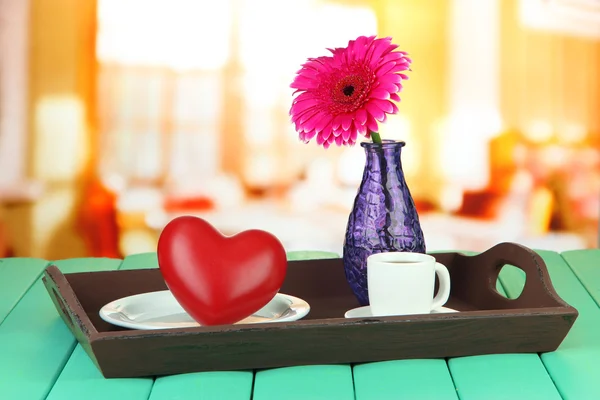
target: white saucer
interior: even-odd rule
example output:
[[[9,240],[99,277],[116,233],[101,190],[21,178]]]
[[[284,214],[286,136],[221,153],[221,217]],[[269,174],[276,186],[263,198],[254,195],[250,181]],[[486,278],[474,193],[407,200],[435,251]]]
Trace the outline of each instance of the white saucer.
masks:
[[[200,326],[180,305],[169,290],[134,295],[113,301],[103,306],[99,312],[100,317],[107,322],[124,328],[149,330],[196,327]],[[278,293],[268,304],[252,315],[236,323],[241,324],[268,323],[275,322],[294,321],[302,318],[310,312],[310,306],[306,301],[289,295]]]
[[[370,305],[356,308],[350,310],[345,313],[345,318],[357,318],[374,317],[371,311]],[[450,313],[455,313],[459,311],[449,308],[445,307],[441,307],[431,311],[431,314]],[[384,316],[379,316],[382,317]]]

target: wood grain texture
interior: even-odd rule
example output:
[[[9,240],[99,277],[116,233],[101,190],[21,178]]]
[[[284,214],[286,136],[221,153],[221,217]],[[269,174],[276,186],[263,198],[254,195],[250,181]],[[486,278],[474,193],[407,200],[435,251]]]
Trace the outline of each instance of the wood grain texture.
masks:
[[[600,307],[600,249],[590,249],[588,250],[584,250],[568,251],[561,254],[563,258],[567,263],[599,307]]]
[[[493,355],[453,358],[447,362],[461,400],[475,400],[482,399],[489,400],[512,399],[543,400],[562,400],[560,396],[537,354],[504,354],[500,355]]]
[[[167,376],[156,379],[149,400],[165,400],[169,399],[188,400],[204,399],[207,400],[250,400],[252,396],[254,374],[253,371],[214,371]]]
[[[565,253],[564,258],[560,255],[552,252],[540,251],[546,261],[550,273],[557,289],[561,296],[580,311],[580,316],[560,348],[554,352],[542,354],[542,360],[563,398],[572,400],[600,399],[600,379],[598,379],[598,366],[600,362],[600,309],[584,285],[589,286],[594,283],[584,283],[587,278],[583,277],[583,285],[568,265],[572,263],[575,269],[581,269],[579,261],[588,266],[598,265],[597,250],[589,252],[592,256],[585,256],[570,252]],[[582,250],[583,254],[589,250]]]
[[[105,379],[97,367],[79,343],[56,381],[48,397],[49,400],[75,399],[87,399],[91,400],[111,398],[133,400],[147,400],[154,382],[152,378],[110,379]],[[120,269],[132,269],[139,265],[146,265],[152,259],[152,255],[138,255],[127,258],[121,262],[113,264]],[[94,259],[89,262],[88,267],[93,269],[97,260],[102,263],[101,259]]]
[[[76,342],[72,334],[59,316],[41,280],[37,280],[0,326],[0,353],[3,359],[12,361],[0,363],[0,393],[3,399],[25,399],[30,400],[45,399],[74,349]],[[70,273],[87,270],[109,270],[119,267],[121,260],[85,259],[72,259],[54,263],[63,273]]]
[[[213,372],[203,372],[160,377],[155,380],[151,390],[150,400],[159,400],[174,399],[183,400],[187,399],[226,400],[251,400],[254,375],[253,371],[215,371]],[[155,253],[145,253],[126,257],[120,270],[133,270],[158,268],[158,261]]]
[[[270,369],[256,372],[253,395],[252,400],[354,400],[354,393],[352,371],[350,365],[313,365],[309,366],[302,366]]]
[[[151,390],[153,382],[152,379],[129,378],[121,379],[105,379],[86,353],[80,345],[77,345],[51,390],[47,398],[49,400],[82,399],[97,400],[112,398],[116,399],[139,400],[147,400]]]
[[[324,251],[291,251],[287,253],[287,258],[289,261],[300,260],[323,259],[327,259],[338,258],[341,256],[336,253]]]
[[[353,371],[356,400],[374,400],[413,399],[458,400],[457,393],[446,363],[445,359],[433,359],[429,360],[401,360],[360,364],[354,366]]]
[[[4,259],[0,259],[0,283],[7,282],[0,287],[0,325],[17,304],[22,297],[43,272],[48,263],[46,260],[29,258],[8,258]]]
[[[380,361],[400,359],[432,358],[499,353],[550,351],[558,346],[575,318],[577,311],[566,306],[554,292],[541,258],[523,247],[507,244],[473,257],[450,253],[435,255],[449,268],[453,281],[453,298],[448,305],[465,311],[456,314],[385,317],[346,320],[342,317],[345,310],[356,306],[356,301],[346,282],[340,259],[291,261],[282,291],[306,299],[311,305],[311,314],[301,321],[263,325],[241,325],[179,329],[164,331],[128,331],[105,323],[97,317],[98,309],[107,302],[126,295],[166,288],[158,270],[154,269],[62,275],[51,266],[47,271],[48,280],[55,282],[60,292],[64,292],[70,320],[82,322],[73,324],[75,334],[80,335],[82,330],[88,330],[87,338],[106,377],[130,377],[218,370],[232,370],[320,364]],[[495,289],[497,274],[504,263],[518,264],[531,276],[522,295],[514,300],[503,297]]]
[[[555,352],[543,354],[542,359],[565,399],[596,399],[600,389],[595,372],[600,356],[597,338],[600,331],[600,310],[594,301],[595,267],[600,265],[595,249],[563,253],[563,257],[553,252],[540,252],[547,265],[554,286],[562,298],[580,310],[580,316],[561,347]],[[7,398],[18,393],[18,398],[44,398],[35,394],[43,393],[44,384],[51,387],[54,380],[48,377],[48,370],[60,371],[66,360],[64,351],[56,351],[47,343],[57,336],[39,324],[34,324],[43,330],[39,333],[18,316],[25,310],[39,308],[36,300],[48,298],[38,280],[8,316],[5,321],[11,329],[0,326],[0,350],[3,360],[18,360],[10,363],[0,362],[0,398]],[[461,399],[493,398],[520,398],[519,393],[530,393],[527,398],[555,398],[556,390],[553,386],[534,384],[547,381],[529,353],[450,358],[450,366]],[[425,394],[435,386],[418,383],[418,376],[444,376],[445,363],[441,360],[403,360],[360,364],[353,368],[357,399],[382,398],[428,398]],[[104,379],[81,347],[77,346],[50,395],[51,399],[69,398],[74,394],[86,392],[88,398],[103,398],[92,391],[106,394],[112,388],[115,395],[135,399],[148,394],[147,382],[152,382],[152,378],[132,379]],[[228,385],[241,388],[232,399],[246,399],[252,384],[252,371],[220,372],[187,374],[158,378],[150,395],[153,400],[172,398],[175,394],[183,398],[229,398],[226,391],[218,388]],[[523,284],[523,274],[515,270],[513,274],[501,274],[500,279],[509,296]],[[44,343],[32,342],[34,349],[13,349],[5,343],[10,334],[40,340]],[[153,254],[133,256],[129,269],[145,268],[152,263]],[[97,268],[94,264],[96,260],[75,260],[80,264],[80,268],[69,268],[70,262],[59,268],[64,272],[73,272],[78,269]],[[307,367],[269,369],[282,373],[285,380],[303,375],[300,370]],[[45,345],[48,350],[37,364],[33,362],[33,355]],[[394,378],[405,380],[403,386],[394,386]],[[0,280],[0,293],[7,287],[6,280]],[[436,366],[417,366],[421,363],[433,362]],[[205,397],[189,395],[191,389]],[[442,390],[440,395],[450,394],[450,390]],[[365,368],[366,374],[362,376],[359,368]],[[330,379],[326,373],[321,379]]]
[[[105,379],[83,349],[78,345],[55,384],[48,399],[81,398],[100,399],[110,397],[114,395],[118,398],[137,399],[147,399],[149,394],[151,400],[198,398],[209,399],[238,400],[251,398],[254,375],[252,371],[220,372],[211,372],[177,375],[157,378],[155,382],[150,378],[116,379]],[[144,253],[127,257],[120,266],[119,270],[133,270],[153,268],[158,268],[156,253]],[[311,252],[301,252],[305,257],[317,257]]]
[[[548,400],[561,398],[558,392],[539,357],[538,354],[501,354],[492,355],[452,358],[448,360],[448,366],[461,400],[498,399],[533,399]],[[524,288],[526,273],[518,268],[503,268],[499,275],[497,290],[508,298],[516,298]]]

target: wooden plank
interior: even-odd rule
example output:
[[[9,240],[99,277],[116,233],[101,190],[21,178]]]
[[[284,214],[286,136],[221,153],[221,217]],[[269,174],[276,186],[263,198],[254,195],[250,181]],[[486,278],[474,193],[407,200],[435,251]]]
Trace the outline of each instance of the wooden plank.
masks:
[[[441,359],[429,360],[404,360],[380,362],[364,364],[354,366],[353,371],[356,400],[415,399],[423,399],[450,400],[458,398],[457,393],[445,360]]]
[[[157,256],[155,252],[149,253],[144,253],[127,256],[124,260],[120,268],[122,270],[134,270],[139,269],[158,268],[158,261]]]
[[[457,393],[446,362],[442,358],[432,360],[402,360],[378,362],[354,365],[353,372],[356,400],[401,399],[457,399]],[[476,252],[460,251],[467,255],[474,255]],[[434,251],[429,254],[441,253],[446,251]],[[498,283],[498,291],[504,290]]]
[[[521,398],[546,400],[561,399],[559,394],[538,355],[534,354],[503,354],[501,355],[492,355],[455,358],[449,359],[448,364],[455,385],[461,400],[476,399],[517,399]],[[509,298],[515,298],[522,290],[524,283],[524,272],[516,268],[503,268],[495,288],[502,294]]]
[[[454,358],[450,359],[448,363],[456,388],[461,400],[472,399],[484,399],[488,400],[501,399],[560,400],[561,397],[547,373],[538,355],[532,354],[504,354],[500,355],[491,355]]]
[[[600,249],[589,249],[587,250],[582,250],[568,251],[561,254],[587,291],[592,297],[598,306],[600,306]]]
[[[55,383],[47,398],[49,400],[80,399],[84,399],[88,400],[113,398],[117,399],[138,400],[147,400],[153,383],[153,379],[105,379],[93,363],[80,345],[78,344]]]
[[[58,314],[40,278],[35,283],[22,298],[0,326],[0,352],[3,361],[0,365],[0,394],[3,399],[25,399],[30,400],[45,399],[73,351],[76,341]],[[118,268],[122,260],[102,259],[70,259],[54,263],[65,273],[98,270],[108,270]]]
[[[288,261],[298,260],[321,259],[328,259],[337,258],[341,257],[337,253],[324,251],[290,251],[286,253]]]
[[[600,398],[600,381],[598,374],[600,359],[600,309],[590,294],[582,284],[569,265],[576,271],[586,270],[594,265],[598,266],[599,259],[597,250],[591,250],[589,255],[565,252],[563,257],[556,253],[545,251],[540,252],[548,266],[553,284],[561,297],[579,311],[580,315],[567,337],[557,351],[549,353],[542,354],[542,361],[564,399],[583,400]],[[589,276],[584,274],[581,278],[589,288],[593,283],[588,281]]]
[[[231,372],[220,372],[208,372],[176,375],[163,377],[156,380],[149,400],[163,400],[172,399],[185,400],[189,399],[222,400],[232,400],[243,399],[248,400],[252,398],[252,394],[253,372],[249,371]]]
[[[120,399],[147,400],[153,385],[153,379],[149,378],[117,379],[105,379],[86,353],[78,343],[76,348],[53,387],[48,397],[49,400],[75,399],[104,399],[112,397]],[[152,262],[157,258],[154,253],[150,253],[127,257],[119,266],[119,269],[151,268],[157,264]]]
[[[0,325],[27,291],[41,274],[48,263],[46,260],[29,258],[8,258],[4,259],[0,259]]]
[[[234,372],[209,372],[185,374],[161,377],[156,380],[150,394],[150,400],[178,399],[182,400],[199,398],[203,399],[236,400],[249,400],[252,394],[253,372],[249,371],[239,371]],[[158,261],[155,252],[128,256],[120,269],[135,269],[158,268]]]
[[[252,371],[237,371],[233,372],[207,372],[161,377],[156,380],[150,396],[151,400],[200,398],[204,399],[245,400],[252,398],[253,376]],[[155,253],[149,253],[127,257],[127,269],[153,268],[158,266]],[[338,254],[321,252],[303,251],[288,253],[288,260],[312,259],[317,258],[335,258]],[[293,375],[288,379],[296,379]]]
[[[252,400],[303,400],[307,399],[316,400],[354,400],[354,393],[352,373],[350,365],[315,365],[313,366],[303,366],[280,368],[258,371],[255,375],[255,382]]]
[[[251,399],[253,372],[226,372],[186,374],[164,377],[157,379],[153,386],[153,380],[148,378],[126,379],[104,379],[100,373],[79,345],[65,367],[49,395],[48,399],[80,398],[93,399],[101,399],[114,396],[118,398],[137,399],[153,399],[153,400],[199,398],[208,399],[215,398],[227,400],[242,399]],[[158,268],[156,253],[145,253],[129,256],[122,262],[120,269],[135,269]]]

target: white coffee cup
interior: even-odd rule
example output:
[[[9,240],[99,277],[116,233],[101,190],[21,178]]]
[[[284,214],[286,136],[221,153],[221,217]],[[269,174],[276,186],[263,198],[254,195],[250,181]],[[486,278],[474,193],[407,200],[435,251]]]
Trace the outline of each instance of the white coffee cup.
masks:
[[[444,265],[437,263],[434,257],[426,254],[406,252],[385,252],[371,255],[367,259],[367,268],[368,290],[371,312],[373,316],[396,315],[427,314],[443,306],[448,300],[450,293],[450,276],[448,270]],[[439,281],[438,294],[434,297],[435,280],[436,273]]]

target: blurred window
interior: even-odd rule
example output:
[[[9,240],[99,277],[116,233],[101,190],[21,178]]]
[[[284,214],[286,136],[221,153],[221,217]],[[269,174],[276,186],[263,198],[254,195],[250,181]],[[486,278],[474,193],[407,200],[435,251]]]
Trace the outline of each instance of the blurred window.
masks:
[[[290,128],[288,113],[292,92],[289,86],[295,72],[308,56],[325,54],[325,47],[344,46],[349,38],[377,32],[376,17],[369,8],[329,3],[315,0],[297,0],[293,7],[280,0],[222,0],[215,2],[187,0],[99,0],[97,50],[99,65],[99,119],[101,143],[100,169],[103,177],[155,183],[171,178],[198,179],[217,175],[221,168],[220,135],[234,137],[239,146],[239,177],[260,184],[289,179],[308,161],[288,158],[297,146],[296,134]]]

